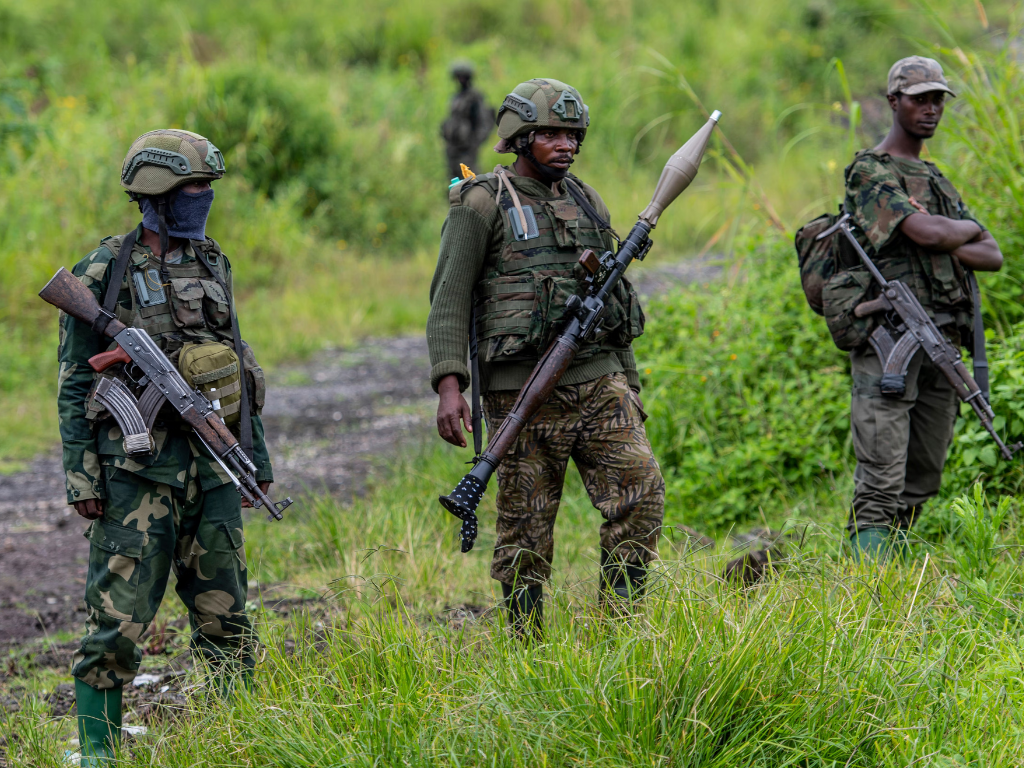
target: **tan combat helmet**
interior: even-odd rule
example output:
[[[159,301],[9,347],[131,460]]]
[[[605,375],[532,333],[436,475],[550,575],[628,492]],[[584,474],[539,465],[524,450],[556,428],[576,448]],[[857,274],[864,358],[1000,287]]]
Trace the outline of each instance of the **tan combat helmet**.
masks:
[[[513,152],[513,138],[542,128],[565,128],[578,130],[581,145],[589,123],[589,111],[578,91],[566,83],[551,79],[532,79],[519,85],[506,97],[497,114],[498,135],[500,140],[494,149],[497,153]]]
[[[125,158],[122,169],[121,184],[129,193],[132,200],[142,197],[162,195],[177,187],[195,180],[214,180],[222,178],[225,172],[224,156],[213,143],[199,134],[179,129],[159,129],[144,134],[134,141]]]

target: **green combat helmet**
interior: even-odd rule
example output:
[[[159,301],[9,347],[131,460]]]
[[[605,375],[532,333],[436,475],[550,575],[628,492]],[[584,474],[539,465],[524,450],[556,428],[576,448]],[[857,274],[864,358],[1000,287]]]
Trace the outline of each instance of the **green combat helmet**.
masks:
[[[541,128],[569,128],[578,130],[581,146],[589,123],[589,111],[578,91],[571,86],[558,80],[537,78],[521,83],[506,97],[497,114],[498,135],[500,140],[494,148],[497,153],[515,152],[516,146],[514,141],[517,137],[529,134]]]
[[[186,183],[201,180],[216,180],[222,178],[225,172],[224,156],[213,143],[199,134],[177,129],[159,129],[142,135],[133,143],[124,160],[121,176],[121,183],[133,201],[145,197],[161,196]]]

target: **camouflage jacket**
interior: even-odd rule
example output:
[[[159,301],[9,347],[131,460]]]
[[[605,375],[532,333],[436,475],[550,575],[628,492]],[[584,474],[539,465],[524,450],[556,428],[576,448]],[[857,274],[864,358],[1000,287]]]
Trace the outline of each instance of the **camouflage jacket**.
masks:
[[[971,323],[972,299],[963,268],[952,254],[931,252],[916,244],[899,229],[900,223],[908,216],[919,211],[910,202],[911,196],[930,213],[956,219],[976,220],[966,207],[954,186],[933,163],[894,157],[886,153],[866,150],[859,153],[846,171],[847,183],[845,205],[857,227],[862,242],[886,279],[899,279],[908,285],[938,326],[954,323],[960,329],[968,329]]]
[[[454,147],[476,148],[487,139],[494,125],[494,112],[487,105],[482,93],[473,88],[455,94],[450,102],[449,115],[442,125],[441,134],[446,143]]]
[[[68,504],[93,498],[106,498],[102,467],[119,468],[157,482],[183,489],[187,483],[186,472],[194,455],[201,486],[207,490],[231,481],[207,452],[189,439],[189,431],[182,428],[175,412],[167,405],[162,409],[152,431],[157,450],[147,456],[128,458],[124,450],[122,432],[112,417],[89,397],[96,377],[87,362],[90,357],[114,347],[114,342],[93,332],[90,327],[61,312],[59,343],[58,420],[62,440]],[[129,281],[135,268],[158,263],[149,248],[136,243],[118,298],[116,314],[124,323],[145,328],[173,361],[185,341],[220,340],[230,344],[231,330],[227,300],[233,307],[233,297],[208,295],[217,292],[211,287],[206,295],[192,296],[198,280],[174,279],[176,274],[188,274],[202,269],[190,244],[186,246],[180,265],[168,265],[173,279],[166,311],[162,314],[141,308]],[[259,413],[266,395],[263,374],[247,346],[244,353],[250,390],[254,405],[251,419],[258,481],[274,480]],[[71,270],[94,294],[102,305],[121,237],[108,240],[113,249],[101,244]],[[208,239],[210,263],[223,270],[222,277],[231,286],[231,266],[214,241]]]
[[[611,236],[598,230],[561,184],[558,192],[540,181],[516,175],[513,169],[505,168],[528,217],[528,232],[516,234],[512,224],[521,221],[506,191],[496,198],[497,182],[492,173],[455,185],[449,193],[450,211],[443,228],[438,265],[430,288],[431,308],[427,326],[433,388],[447,375],[456,374],[463,388],[470,382],[466,362],[470,313],[476,301],[482,391],[519,390],[553,336],[568,296],[581,290],[583,269],[575,263],[583,249],[614,249]],[[632,388],[641,389],[630,341],[644,330],[639,300],[625,280],[610,300],[606,333],[596,344],[584,345],[560,383],[579,384],[611,373],[624,372]],[[571,177],[583,191],[598,214],[607,221],[608,209],[594,189]]]

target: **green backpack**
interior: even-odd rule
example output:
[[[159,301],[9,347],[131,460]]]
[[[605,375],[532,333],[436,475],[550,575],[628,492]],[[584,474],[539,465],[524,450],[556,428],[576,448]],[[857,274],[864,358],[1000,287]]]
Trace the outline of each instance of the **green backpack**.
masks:
[[[873,315],[858,319],[854,312],[856,306],[869,299],[876,290],[873,280],[844,236],[838,231],[818,241],[818,236],[834,225],[842,214],[841,210],[838,214],[824,214],[809,222],[796,233],[794,242],[797,253],[802,287],[809,306],[816,314],[824,316],[834,342],[840,350],[849,351],[858,348],[867,341],[877,322]]]

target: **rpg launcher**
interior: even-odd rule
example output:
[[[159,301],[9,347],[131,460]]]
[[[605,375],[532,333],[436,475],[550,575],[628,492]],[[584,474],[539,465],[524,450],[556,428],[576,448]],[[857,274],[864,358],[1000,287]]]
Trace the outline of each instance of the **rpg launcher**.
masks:
[[[270,518],[280,520],[284,509],[293,503],[290,497],[276,504],[260,488],[255,476],[256,468],[205,396],[198,390],[191,388],[163,352],[143,329],[126,326],[100,306],[91,290],[62,267],[39,293],[40,297],[94,330],[114,339],[118,345],[117,349],[94,356],[88,361],[94,370],[101,371],[117,363],[133,366],[140,375],[135,379],[139,385],[147,387],[138,400],[124,383],[117,379],[104,379],[97,388],[96,397],[115,417],[123,431],[126,453],[138,455],[152,452],[153,446],[149,430],[157,412],[166,400],[175,409],[228,476],[238,492],[255,508],[266,507]]]
[[[691,184],[697,173],[708,142],[721,113],[716,110],[703,127],[670,158],[663,170],[651,200],[616,253],[608,252],[600,256],[587,249],[580,258],[580,263],[591,275],[585,297],[571,296],[567,304],[567,324],[539,361],[519,395],[511,411],[490,439],[485,451],[474,459],[475,465],[450,494],[438,498],[442,506],[462,521],[461,549],[464,553],[472,550],[478,531],[476,511],[492,475],[525,426],[548,399],[563,375],[570,366],[582,344],[592,341],[600,329],[605,313],[605,302],[633,260],[643,260],[653,244],[650,235],[663,211]]]

